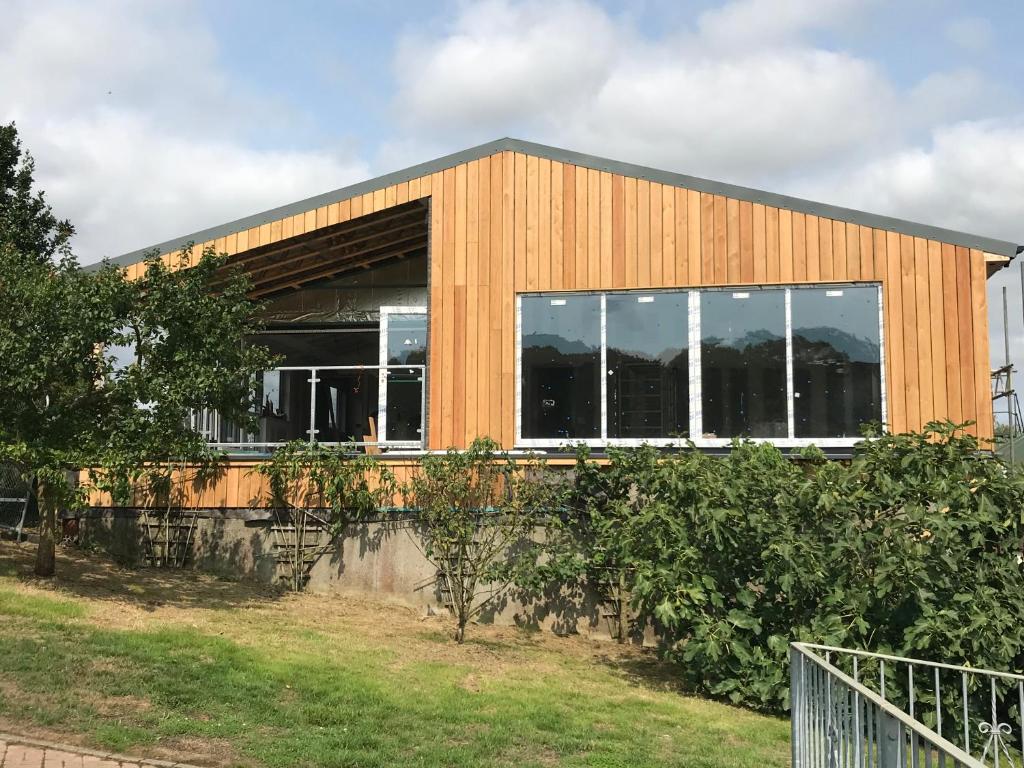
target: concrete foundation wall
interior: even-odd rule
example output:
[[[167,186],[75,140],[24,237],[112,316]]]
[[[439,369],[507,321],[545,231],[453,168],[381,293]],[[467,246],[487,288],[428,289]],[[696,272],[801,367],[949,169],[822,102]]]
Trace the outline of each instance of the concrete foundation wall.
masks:
[[[373,595],[425,610],[443,610],[435,569],[424,557],[414,520],[394,519],[351,525],[313,565],[307,587],[308,591],[345,594]],[[225,578],[248,579],[273,586],[278,580],[272,529],[272,513],[267,510],[201,510],[195,518],[189,566]],[[519,600],[514,592],[500,598],[480,615],[482,621],[547,629],[560,634],[577,633],[606,637],[611,633],[594,595],[586,592],[569,592],[555,585],[540,599]],[[92,509],[78,520],[79,543],[103,550],[128,567],[145,567],[146,514],[135,509]],[[182,520],[192,525],[191,511]]]

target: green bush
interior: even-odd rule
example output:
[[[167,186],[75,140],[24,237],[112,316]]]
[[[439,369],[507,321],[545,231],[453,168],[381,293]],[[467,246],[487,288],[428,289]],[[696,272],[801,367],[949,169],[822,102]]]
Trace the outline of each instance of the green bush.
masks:
[[[636,626],[654,622],[669,655],[695,689],[755,708],[778,711],[788,707],[787,644],[797,639],[1010,670],[1024,665],[1024,572],[1020,563],[1024,530],[1024,477],[984,451],[962,426],[933,422],[923,434],[881,435],[859,444],[850,463],[828,462],[817,449],[807,449],[796,462],[769,445],[738,441],[724,458],[693,451],[670,455],[649,447],[609,450],[610,464],[601,467],[584,453],[577,461],[574,512],[553,522],[547,563],[558,563],[561,575],[577,572],[613,602],[617,594],[629,598]]]

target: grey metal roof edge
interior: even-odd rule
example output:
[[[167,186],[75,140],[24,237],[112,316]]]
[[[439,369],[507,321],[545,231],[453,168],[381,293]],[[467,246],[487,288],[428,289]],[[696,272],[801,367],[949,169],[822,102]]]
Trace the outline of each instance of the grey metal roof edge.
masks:
[[[835,219],[880,229],[896,231],[906,234],[977,249],[1013,258],[1018,253],[1024,252],[1024,245],[887,216],[742,186],[609,159],[517,139],[506,139],[506,149],[539,156],[558,161],[689,189],[787,209],[830,219]]]
[[[135,263],[154,250],[164,253],[176,250],[190,242],[201,243],[416,178],[503,151],[519,152],[560,162],[596,169],[670,185],[843,221],[981,250],[1011,258],[1024,251],[1024,245],[1002,240],[804,199],[600,157],[523,140],[505,137],[351,185],[134,251],[85,267],[93,270],[105,263],[124,265]]]

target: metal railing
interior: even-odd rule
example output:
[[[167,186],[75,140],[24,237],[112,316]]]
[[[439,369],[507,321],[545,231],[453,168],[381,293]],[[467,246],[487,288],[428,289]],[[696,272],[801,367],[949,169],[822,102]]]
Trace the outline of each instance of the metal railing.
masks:
[[[31,483],[26,481],[21,475],[16,468],[10,465],[0,464],[0,530],[7,530],[13,532],[20,543],[26,523],[31,499]]]
[[[259,433],[247,431],[229,422],[213,409],[194,410],[190,416],[190,427],[201,434],[214,447],[239,453],[263,453],[298,439],[329,446],[346,445],[364,448],[376,446],[388,449],[420,449],[423,445],[425,407],[424,364],[393,365],[285,366],[268,371],[263,379],[266,390],[267,374],[276,375],[279,389],[282,377],[293,375],[291,385],[309,385],[308,404],[302,412],[289,412],[283,416],[289,423],[290,433],[286,439],[268,439]],[[318,397],[318,386],[331,384],[330,375],[373,376],[377,381],[377,404],[371,407],[371,414],[376,423],[376,439],[333,440],[321,434],[318,406],[323,397]],[[414,384],[418,387],[419,421],[415,436],[393,437],[393,425],[389,425],[389,392],[392,405],[399,400],[393,394],[396,387]],[[275,412],[270,416],[259,416],[263,424],[282,415]],[[283,405],[279,390],[276,405]]]
[[[791,644],[791,695],[794,766],[801,768],[841,767],[875,768],[959,765],[972,767],[1021,768],[1020,746],[1024,741],[1024,675],[805,643]]]

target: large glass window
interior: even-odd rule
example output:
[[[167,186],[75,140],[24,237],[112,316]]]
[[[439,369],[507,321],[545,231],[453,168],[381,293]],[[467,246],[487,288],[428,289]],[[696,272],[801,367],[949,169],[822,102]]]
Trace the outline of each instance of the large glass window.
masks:
[[[644,439],[689,435],[688,296],[686,292],[646,293],[610,294],[606,299],[607,377],[607,434],[609,438]]]
[[[526,439],[549,439],[553,441],[600,438],[601,298],[595,295],[569,296],[530,296],[521,298],[521,436]]]
[[[769,439],[795,446],[823,440],[855,442],[864,423],[885,420],[880,285],[856,284],[806,287],[726,288],[569,294],[527,295],[519,297],[520,407],[517,438],[531,445],[552,445],[583,440],[592,444],[641,441],[670,445],[687,436],[703,446],[723,446],[734,438]]]
[[[701,295],[701,356],[703,431],[705,437],[788,437],[786,378],[785,290],[746,290],[741,291],[707,291]]]
[[[795,431],[796,437],[858,437],[862,423],[882,420],[881,357],[878,292],[876,287],[847,286],[840,288],[796,288],[791,293]]]

